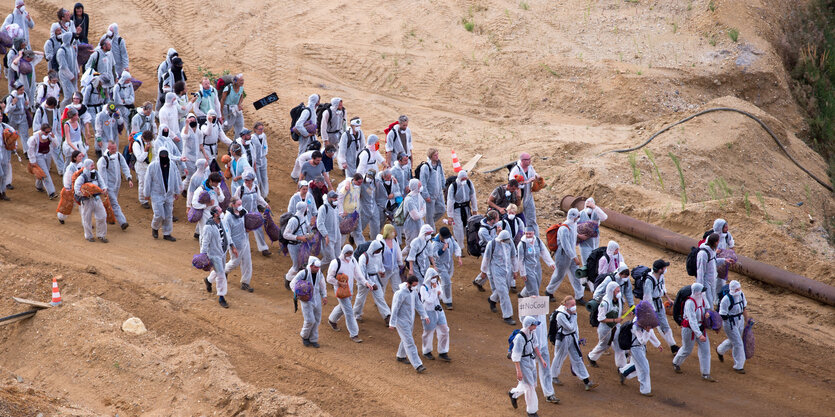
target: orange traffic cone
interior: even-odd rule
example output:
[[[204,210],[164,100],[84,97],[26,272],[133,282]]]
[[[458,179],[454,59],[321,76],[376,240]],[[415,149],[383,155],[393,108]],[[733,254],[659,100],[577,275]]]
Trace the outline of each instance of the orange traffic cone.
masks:
[[[456,174],[462,170],[462,168],[456,153],[453,149],[451,152],[452,156],[452,162],[454,171]]]
[[[50,304],[53,306],[57,306],[61,304],[62,302],[61,296],[59,290],[57,280],[57,278],[53,277],[52,288],[52,301]]]

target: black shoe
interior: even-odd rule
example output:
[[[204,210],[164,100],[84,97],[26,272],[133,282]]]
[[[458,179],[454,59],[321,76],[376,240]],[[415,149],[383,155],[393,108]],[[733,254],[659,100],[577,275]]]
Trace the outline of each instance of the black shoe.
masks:
[[[158,230],[154,229],[152,229],[152,236],[154,239],[158,239],[159,235],[159,234]]]
[[[129,226],[129,224],[127,222],[120,225],[120,226],[123,231],[127,229]]]
[[[670,348],[671,351],[674,356],[678,351],[679,351],[680,347],[676,345],[672,345]]]
[[[241,286],[241,290],[247,291],[251,293],[252,292],[255,290],[249,285],[245,283],[242,283]]]
[[[147,202],[143,203],[141,203],[141,207],[145,209],[150,209],[151,207],[149,203]]]
[[[309,347],[311,346],[311,342],[307,339],[302,338],[302,342],[305,347]]]
[[[396,360],[401,363],[409,364],[410,363],[408,359],[405,357],[396,357]]]
[[[5,193],[6,192],[0,192],[0,200],[6,201],[10,201],[10,198],[7,197]]]
[[[510,397],[511,405],[512,405],[514,409],[518,409],[518,403],[516,398],[514,398],[512,392],[508,392],[508,396]]]
[[[212,285],[208,280],[207,278],[204,278],[204,284],[206,285],[206,289],[208,293],[211,293],[212,291]]]
[[[287,281],[285,278],[284,282],[285,281],[284,285],[287,290],[291,290],[290,285],[290,281]]]
[[[54,193],[53,193],[49,195],[49,199],[52,200],[56,199],[57,197],[58,199],[58,195]]]
[[[178,222],[179,218],[176,216],[172,216],[172,222]]]
[[[517,324],[516,321],[511,318],[513,317],[508,317],[503,319],[506,324],[511,325],[515,325]]]
[[[680,367],[679,365],[673,364],[675,373],[680,374],[684,373],[683,372]]]
[[[553,395],[546,397],[546,401],[550,403],[557,404],[558,404],[560,400],[554,395]]]
[[[314,348],[319,348],[320,346],[321,345],[317,342],[310,342],[310,345]]]
[[[599,367],[596,361],[592,360],[587,356],[588,361],[589,359],[590,366],[595,367],[593,368],[597,368]]]
[[[107,243],[109,242],[107,238],[105,237],[100,237],[97,239],[103,243]]]
[[[453,306],[452,303],[446,303],[445,305],[447,310],[453,310]]]
[[[517,288],[515,287],[510,287],[510,293],[517,294]]]
[[[480,284],[475,280],[473,280],[472,283],[475,287],[476,286],[479,292],[485,292],[485,290],[482,284]]]
[[[545,292],[545,295],[549,297],[549,302],[554,302],[556,301],[553,295],[547,292]]]
[[[721,363],[724,363],[724,355],[718,353],[718,349],[715,350],[718,358]]]
[[[219,305],[224,308],[228,308],[229,306],[224,297],[225,296],[219,296]]]
[[[491,312],[495,313],[497,312],[496,303],[488,298],[487,300],[489,304]]]
[[[420,365],[417,369],[416,367],[416,372],[420,374],[424,373],[426,370],[426,369],[424,365]]]
[[[391,315],[387,315],[384,320],[385,323],[387,327],[388,327],[390,323]]]
[[[194,239],[199,239],[200,237],[201,236],[197,233],[194,233],[193,235]]]
[[[423,355],[426,359],[431,360],[435,360],[435,359],[434,355],[430,352],[428,353],[424,353]]]
[[[337,324],[338,323],[331,322],[333,321],[328,320],[328,323],[333,330],[336,331],[340,331],[340,329]]]
[[[42,188],[35,187],[37,192],[41,192],[42,193],[46,191],[44,190],[46,189]]]
[[[262,256],[267,257],[268,257],[272,254],[269,250],[265,250],[261,252]]]
[[[85,239],[89,242],[95,242],[95,239],[91,237],[92,238],[90,238]]]
[[[59,223],[61,224],[65,224],[65,221],[62,219],[58,219]]]
[[[625,381],[626,379],[625,375],[621,372],[619,370],[618,374],[619,374],[620,383],[621,385],[625,385]]]
[[[8,184],[6,188],[9,190],[14,190],[15,187],[11,184]]]
[[[451,358],[449,357],[447,353],[440,353],[439,356],[440,359],[447,362],[451,362]]]
[[[164,235],[163,239],[168,241],[175,242],[176,240],[177,239],[170,235]]]
[[[187,198],[187,194],[188,190],[183,190],[181,193],[181,194],[183,198]]]
[[[533,413],[527,413],[527,416],[530,417],[539,417],[539,415],[535,412]]]
[[[734,372],[735,372],[739,374],[746,374],[746,372],[743,367],[743,369],[738,369],[734,368]]]

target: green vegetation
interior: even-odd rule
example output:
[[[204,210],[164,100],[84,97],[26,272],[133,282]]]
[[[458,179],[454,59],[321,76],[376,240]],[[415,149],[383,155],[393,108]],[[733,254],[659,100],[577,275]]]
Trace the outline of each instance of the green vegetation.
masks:
[[[529,4],[526,2],[523,1],[519,3],[519,7],[524,10],[529,10],[530,8]]]
[[[680,179],[681,191],[681,195],[682,209],[684,209],[687,203],[686,185],[685,181],[678,157],[671,152],[669,152],[669,155],[673,161],[677,169]]]
[[[664,186],[663,179],[661,175],[658,167],[654,159],[654,156],[652,152],[649,148],[645,147],[644,151],[651,163],[657,176],[658,181],[662,189],[664,189]]]
[[[745,191],[744,194],[744,204],[746,212],[746,216],[750,218],[751,210],[751,204],[749,199],[749,195],[747,191]]]
[[[708,4],[708,8],[711,12],[715,12],[716,8],[716,5],[714,0],[710,0]]]
[[[466,19],[462,19],[462,23],[466,31],[467,30],[469,32],[473,32],[474,28],[474,24],[472,21],[465,18]]]
[[[201,75],[201,76],[209,78],[212,85],[216,84],[217,79],[223,76],[228,75],[231,73],[229,69],[225,69],[220,73],[215,73],[209,69],[198,66],[198,71]]]
[[[738,42],[739,32],[736,28],[732,28],[728,30],[728,35],[733,42]]]
[[[546,64],[542,63],[541,66],[542,68],[553,76],[558,77],[559,75],[556,71],[551,68]]]
[[[640,185],[640,171],[637,166],[636,157],[634,153],[629,153],[628,158],[629,163],[631,167],[633,176],[633,181],[636,185]]]

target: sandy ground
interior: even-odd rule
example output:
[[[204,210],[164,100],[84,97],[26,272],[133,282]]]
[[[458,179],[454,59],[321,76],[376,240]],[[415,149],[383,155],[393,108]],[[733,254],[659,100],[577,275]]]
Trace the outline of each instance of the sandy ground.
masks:
[[[835,255],[820,224],[835,206],[832,196],[787,161],[767,134],[742,116],[716,113],[695,120],[656,139],[650,146],[662,182],[645,152],[636,153],[637,182],[626,155],[595,156],[602,151],[641,143],[652,132],[695,111],[715,106],[740,107],[764,118],[798,161],[825,179],[825,163],[796,137],[803,121],[787,87],[789,80],[772,45],[780,36],[773,24],[788,7],[779,2],[717,1],[713,12],[705,1],[569,2],[515,1],[324,2],[284,3],[205,1],[95,1],[84,3],[92,18],[91,39],[116,20],[131,52],[131,73],[146,82],[137,96],[150,100],[154,70],[170,45],[184,58],[194,88],[199,67],[245,73],[250,101],[276,90],[282,101],[256,112],[246,109],[247,124],[263,119],[268,125],[272,205],[282,208],[294,189],[288,175],[296,145],[287,138],[288,110],[313,92],[344,98],[349,114],[362,116],[366,133],[377,133],[400,113],[410,114],[419,155],[429,146],[440,147],[447,170],[451,167],[447,151],[454,148],[463,162],[481,152],[480,170],[514,160],[521,145],[535,154],[534,165],[551,186],[537,196],[541,226],[563,217],[557,206],[563,194],[594,195],[599,204],[689,235],[698,236],[718,217],[728,218],[742,254],[832,284]],[[504,393],[515,384],[512,363],[505,358],[507,327],[469,284],[478,262],[468,257],[454,278],[455,310],[447,313],[452,327],[452,364],[430,362],[425,376],[393,360],[398,339],[368,305],[360,346],[323,326],[320,350],[303,349],[297,335],[302,321],[281,281],[290,258],[254,256],[253,295],[237,290],[238,271],[230,276],[229,310],[220,309],[189,262],[196,249],[191,224],[175,223],[176,244],[150,238],[150,212],[138,206],[135,191],[123,187],[120,199],[131,226],[125,233],[111,226],[107,245],[84,242],[77,214],[61,227],[54,217],[55,202],[34,191],[22,165],[15,165],[13,202],[2,205],[0,249],[3,315],[23,310],[9,296],[48,300],[52,275],[60,274],[64,305],[0,330],[0,415],[322,415],[520,415],[510,407]],[[655,398],[639,397],[635,380],[620,387],[610,355],[590,374],[602,387],[588,394],[564,367],[559,406],[541,403],[540,415],[624,413],[703,415],[829,415],[833,399],[831,351],[835,344],[835,309],[740,276],[742,282],[757,324],[757,356],[746,364],[747,375],[737,375],[714,358],[711,369],[719,384],[700,382],[696,357],[684,363],[684,375],[673,374],[669,352],[649,352]],[[630,265],[647,264],[660,256],[675,263],[667,285],[676,289],[690,282],[683,269],[684,258],[604,228],[603,239],[618,240]],[[33,44],[41,45],[59,2],[32,0],[26,3],[36,21]],[[473,174],[482,201],[506,174]],[[150,332],[139,337],[122,333],[118,326],[130,316],[141,317]],[[680,181],[669,152],[681,159],[689,202],[682,208]],[[733,192],[720,198],[709,189],[721,177]],[[582,337],[597,339],[581,311]],[[728,38],[728,28],[740,30],[738,44]],[[178,200],[175,212],[184,219],[184,204]],[[462,20],[474,23],[472,33],[465,30]],[[724,336],[710,333],[714,347]]]

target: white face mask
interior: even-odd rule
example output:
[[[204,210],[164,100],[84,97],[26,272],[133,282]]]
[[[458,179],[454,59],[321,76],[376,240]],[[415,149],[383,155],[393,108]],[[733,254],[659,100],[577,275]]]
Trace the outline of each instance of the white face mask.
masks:
[[[509,220],[513,220],[515,218],[515,214],[508,214],[507,216]]]
[[[591,214],[593,210],[593,209],[588,207],[586,208],[585,209],[586,213]]]
[[[424,235],[424,240],[427,241],[431,239],[431,235]]]
[[[576,305],[574,306],[572,306],[568,308],[569,313],[574,314],[576,314]]]
[[[330,202],[330,205],[335,208],[336,206],[337,208],[337,201],[332,201],[334,202]]]
[[[511,196],[511,192],[506,190],[505,193],[505,197],[509,197]]]

